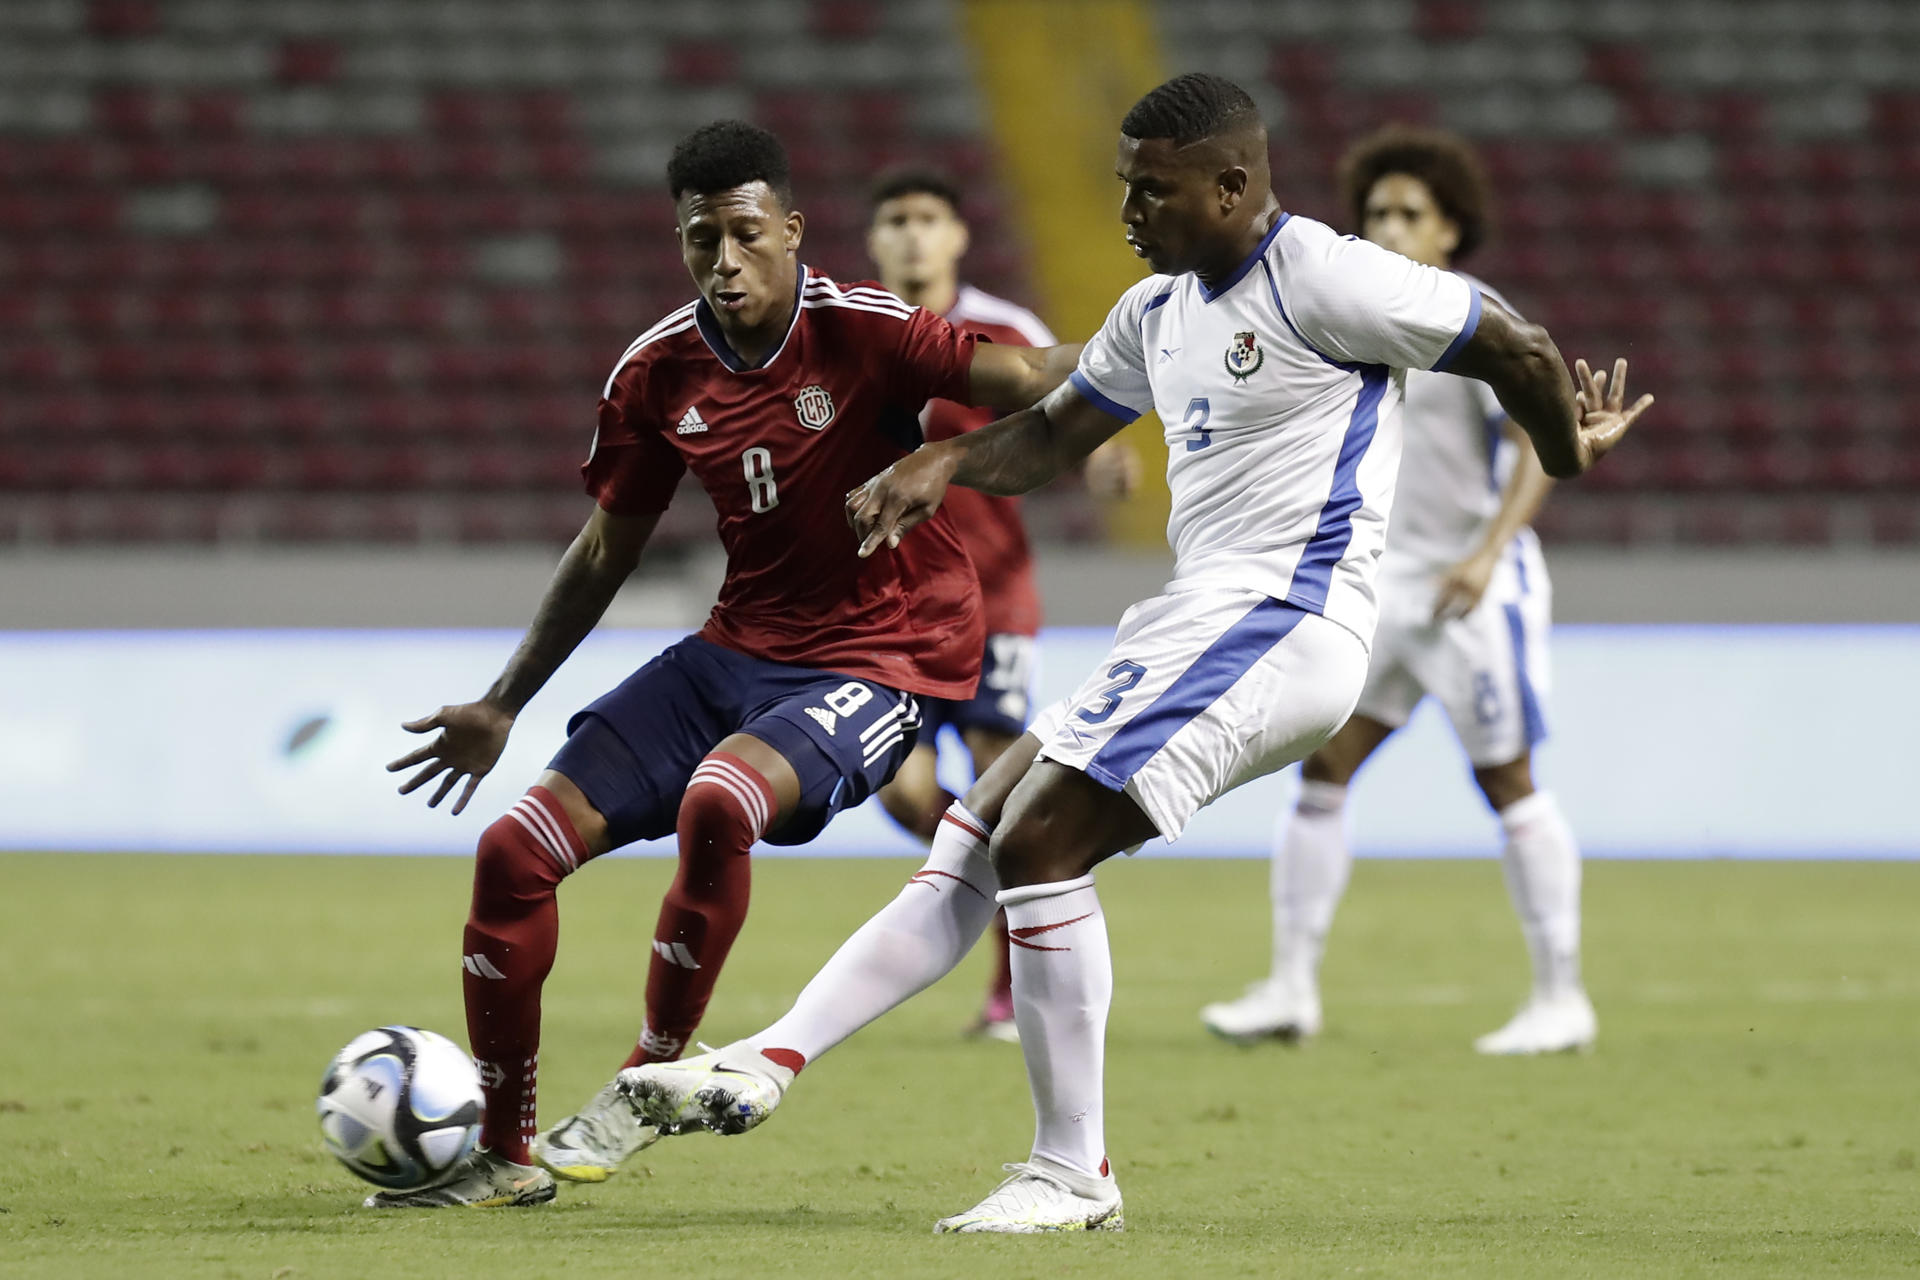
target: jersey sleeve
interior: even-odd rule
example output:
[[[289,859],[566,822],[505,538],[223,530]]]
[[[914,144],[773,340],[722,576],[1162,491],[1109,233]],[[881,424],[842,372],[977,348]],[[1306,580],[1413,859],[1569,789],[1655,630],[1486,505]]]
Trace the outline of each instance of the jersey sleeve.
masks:
[[[895,401],[916,411],[929,399],[944,399],[971,405],[970,379],[973,354],[979,338],[964,332],[941,316],[917,307],[903,324],[892,381]]]
[[[666,510],[686,466],[683,458],[636,403],[632,379],[617,377],[608,386],[609,395],[600,401],[597,426],[588,458],[581,468],[585,489],[605,512],[621,516],[656,515]]]
[[[1322,353],[1336,360],[1401,368],[1442,371],[1473,336],[1480,320],[1482,302],[1478,288],[1460,276],[1418,263],[1366,241],[1340,237],[1290,281],[1292,319],[1302,338]]]
[[[1163,302],[1171,287],[1162,277],[1152,277],[1130,288],[1115,305],[1099,332],[1085,344],[1077,367],[1069,379],[1075,391],[1104,412],[1129,424],[1154,406],[1142,340],[1142,322],[1147,310]]]

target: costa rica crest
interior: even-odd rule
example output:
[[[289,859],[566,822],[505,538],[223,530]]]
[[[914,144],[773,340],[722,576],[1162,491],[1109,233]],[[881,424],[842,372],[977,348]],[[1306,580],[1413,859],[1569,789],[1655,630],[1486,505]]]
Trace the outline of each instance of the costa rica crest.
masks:
[[[835,414],[835,408],[827,390],[819,384],[812,384],[802,389],[794,401],[797,417],[801,424],[816,431],[822,429],[831,422]]]
[[[1260,369],[1264,362],[1264,351],[1257,346],[1257,334],[1252,331],[1236,332],[1225,356],[1224,362],[1227,370],[1233,377],[1236,384],[1243,382]]]

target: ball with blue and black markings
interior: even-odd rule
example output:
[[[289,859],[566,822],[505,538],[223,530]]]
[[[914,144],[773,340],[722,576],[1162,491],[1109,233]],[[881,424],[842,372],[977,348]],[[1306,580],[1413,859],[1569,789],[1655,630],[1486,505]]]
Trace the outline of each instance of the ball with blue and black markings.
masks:
[[[443,1180],[472,1152],[478,1140],[484,1105],[478,1073],[466,1052],[446,1037],[411,1026],[380,1026],[353,1038],[334,1058],[324,1074],[316,1106],[325,1147],[351,1171],[384,1190],[414,1190]]]

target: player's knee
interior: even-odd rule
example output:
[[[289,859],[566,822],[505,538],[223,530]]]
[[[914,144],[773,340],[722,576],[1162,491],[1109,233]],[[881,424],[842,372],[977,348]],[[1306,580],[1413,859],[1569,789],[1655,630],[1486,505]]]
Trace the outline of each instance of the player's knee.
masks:
[[[1009,818],[995,828],[989,848],[989,856],[1002,889],[1072,880],[1086,874],[1089,865],[1077,849],[1064,847],[1055,834],[1049,832],[1050,824],[1029,811]]]
[[[1506,764],[1474,769],[1474,779],[1494,812],[1500,812],[1533,794],[1535,789],[1530,766],[1530,756],[1524,756]]]
[[[534,903],[552,894],[567,872],[549,846],[549,839],[532,833],[517,809],[502,816],[484,830],[477,847],[474,877],[473,903],[476,914],[508,903]]]
[[[683,865],[743,854],[769,829],[775,805],[772,787],[759,773],[736,758],[716,753],[704,759],[691,778],[679,806],[676,826]]]

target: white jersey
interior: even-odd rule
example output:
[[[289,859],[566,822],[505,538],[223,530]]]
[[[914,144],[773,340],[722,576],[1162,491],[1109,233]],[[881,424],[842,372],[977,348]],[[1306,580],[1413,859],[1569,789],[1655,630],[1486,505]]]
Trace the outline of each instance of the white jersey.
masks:
[[[1429,577],[1474,554],[1500,507],[1502,491],[1513,466],[1515,451],[1503,434],[1508,415],[1485,382],[1442,373],[1409,371],[1405,382],[1404,447],[1382,573]],[[1470,275],[1467,279],[1485,295],[1511,310],[1503,297]]]
[[[1071,380],[1078,392],[1105,411],[1129,422],[1151,407],[1164,420],[1172,506],[1167,533],[1177,561],[1168,592],[1224,587],[1255,591],[1332,620],[1369,640],[1378,616],[1372,578],[1382,550],[1401,450],[1400,412],[1405,370],[1442,367],[1475,332],[1481,295],[1469,281],[1335,231],[1318,221],[1283,214],[1255,251],[1229,276],[1211,288],[1192,274],[1149,277],[1127,291],[1083,353]]]

